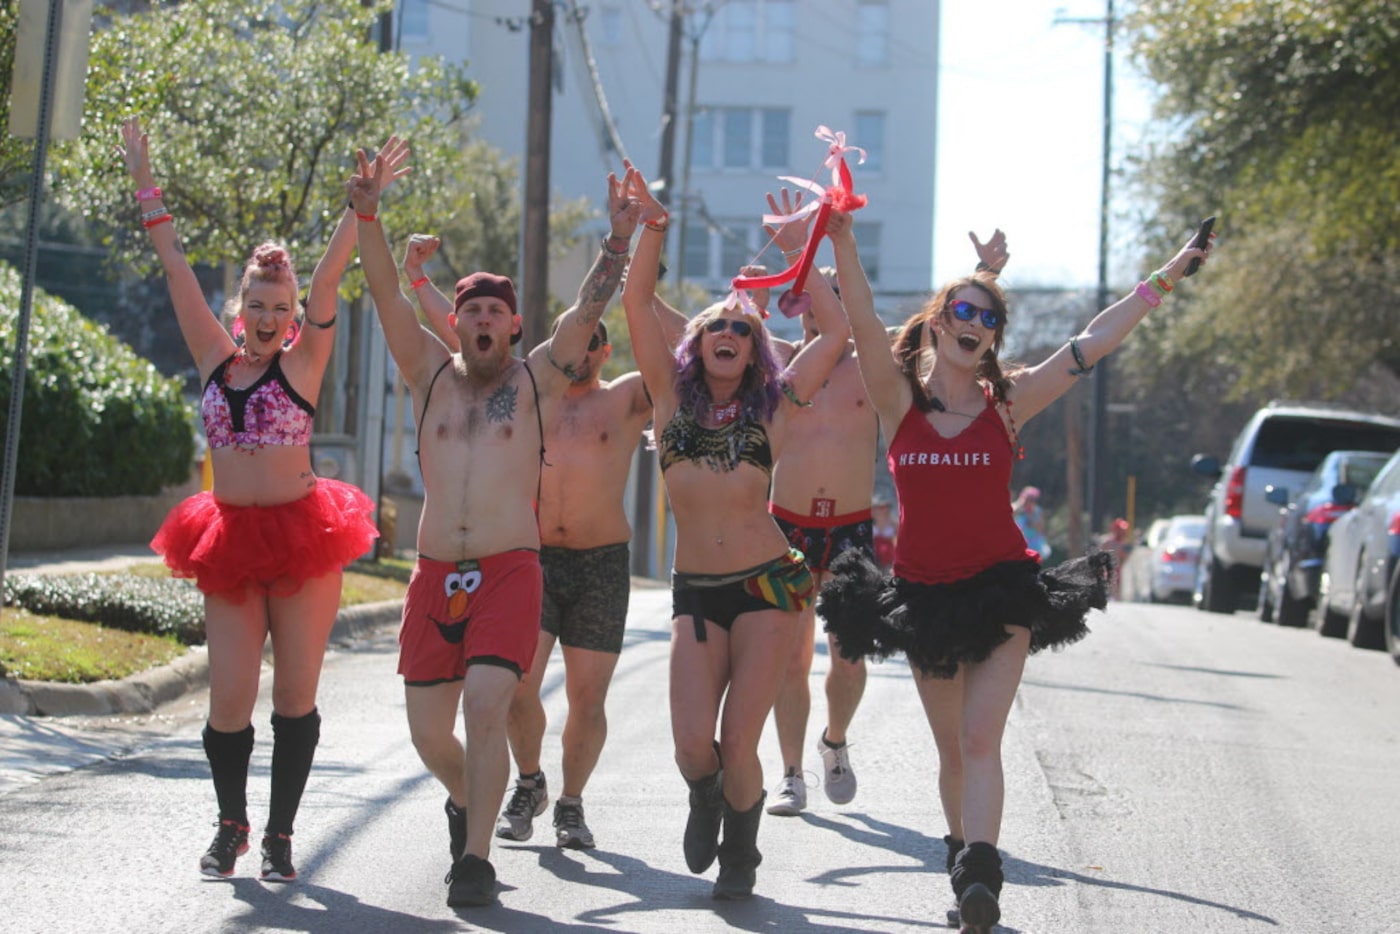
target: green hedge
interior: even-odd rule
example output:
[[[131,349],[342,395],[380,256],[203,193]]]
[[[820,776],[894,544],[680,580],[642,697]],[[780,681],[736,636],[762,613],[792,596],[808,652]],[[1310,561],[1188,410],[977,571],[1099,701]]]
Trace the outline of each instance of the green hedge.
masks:
[[[4,605],[19,606],[33,613],[96,623],[114,629],[160,635],[172,635],[185,645],[200,645],[205,641],[203,596],[190,580],[144,577],[121,574],[88,574],[74,575],[6,575],[4,582]]]
[[[189,479],[195,447],[190,410],[181,397],[181,380],[163,377],[154,366],[71,306],[36,289],[30,323],[27,366],[15,486],[16,495],[57,497],[149,495]],[[0,264],[0,435],[7,431],[22,279],[13,268]]]

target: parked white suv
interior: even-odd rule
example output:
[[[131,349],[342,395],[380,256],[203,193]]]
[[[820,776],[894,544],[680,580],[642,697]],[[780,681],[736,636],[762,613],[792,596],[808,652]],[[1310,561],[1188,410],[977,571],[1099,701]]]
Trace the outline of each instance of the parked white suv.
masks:
[[[1192,459],[1192,469],[1216,481],[1205,509],[1206,530],[1196,567],[1194,603],[1205,611],[1233,613],[1246,597],[1252,606],[1257,596],[1269,530],[1277,523],[1279,506],[1264,499],[1268,486],[1300,490],[1325,456],[1332,451],[1344,449],[1391,452],[1400,446],[1400,419],[1309,403],[1273,402],[1253,414],[1238,436],[1224,465],[1211,455],[1199,454]]]

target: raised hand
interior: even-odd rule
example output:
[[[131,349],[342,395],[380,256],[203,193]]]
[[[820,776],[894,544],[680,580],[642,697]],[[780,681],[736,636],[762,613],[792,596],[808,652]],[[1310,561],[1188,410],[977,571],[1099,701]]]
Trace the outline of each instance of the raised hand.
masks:
[[[810,215],[796,220],[787,222],[776,228],[769,225],[764,226],[765,231],[790,263],[797,258],[795,254],[800,253],[808,244]],[[766,195],[772,214],[789,215],[801,208],[803,200],[802,192],[793,192],[785,187],[780,190],[781,204],[771,192]]]
[[[347,197],[357,214],[368,216],[376,215],[378,210],[379,194],[387,184],[386,179],[392,174],[381,152],[371,163],[365,151],[362,149],[357,151],[358,170],[346,183]]]
[[[154,186],[154,177],[150,167],[148,137],[141,129],[139,117],[133,116],[124,120],[121,130],[122,144],[116,147],[125,162],[127,170],[139,188],[146,188]]]
[[[1194,231],[1191,237],[1173,258],[1159,271],[1173,281],[1178,281],[1184,277],[1186,269],[1193,259],[1199,259],[1203,267],[1207,262],[1216,238],[1216,234],[1212,232],[1209,237],[1209,241],[1204,249],[1193,247],[1192,242],[1195,238]]]
[[[998,227],[988,242],[984,244],[978,238],[975,232],[969,231],[969,236],[975,248],[979,261],[979,269],[984,267],[998,274],[1004,267],[1009,258],[1005,233]]]
[[[771,296],[771,290],[767,287],[759,287],[748,290],[756,306],[766,312]],[[739,277],[763,277],[769,274],[768,268],[760,264],[743,265],[739,271]]]
[[[407,141],[395,135],[391,135],[381,148],[378,154],[384,161],[389,171],[380,188],[380,194],[399,178],[412,172],[412,167],[406,165],[410,152]]]
[[[611,238],[630,241],[641,218],[642,210],[641,204],[631,194],[633,176],[638,172],[628,161],[624,160],[625,173],[623,178],[620,182],[614,173],[608,174],[608,211],[611,227]]]
[[[640,223],[656,225],[662,224],[668,216],[665,208],[652,194],[642,173],[629,163],[624,163],[628,171],[624,181],[627,185],[627,194],[639,207],[638,219]]]
[[[414,233],[410,237],[405,252],[403,263],[404,270],[411,278],[416,279],[421,275],[422,266],[436,253],[441,244],[440,238],[434,235]]]

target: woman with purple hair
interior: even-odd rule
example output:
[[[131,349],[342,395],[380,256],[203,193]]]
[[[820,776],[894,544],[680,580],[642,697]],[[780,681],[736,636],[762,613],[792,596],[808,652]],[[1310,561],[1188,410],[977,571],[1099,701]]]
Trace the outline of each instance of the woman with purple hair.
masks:
[[[702,873],[718,858],[720,869],[712,895],[719,899],[750,898],[761,856],[755,842],[765,794],[758,742],[800,629],[799,614],[816,596],[802,553],[792,550],[768,510],[769,477],[784,440],[790,415],[816,393],[844,350],[850,330],[836,298],[821,276],[810,277],[812,306],[821,334],[783,369],[759,314],[735,296],[704,309],[690,322],[674,352],[651,305],[668,217],[638,174],[631,193],[641,206],[643,229],[622,295],[635,357],[654,404],[654,424],[662,474],[675,520],[670,705],[676,763],[690,787],[690,808],[683,848],[691,872]]]

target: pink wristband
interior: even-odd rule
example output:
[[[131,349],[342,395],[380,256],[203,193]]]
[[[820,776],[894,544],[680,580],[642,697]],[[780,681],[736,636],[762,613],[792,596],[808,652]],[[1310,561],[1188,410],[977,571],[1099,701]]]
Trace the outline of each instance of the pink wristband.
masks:
[[[1155,308],[1162,304],[1162,297],[1145,281],[1138,284],[1134,292],[1146,301],[1150,307]]]
[[[135,193],[135,198],[139,201],[159,199],[162,198],[163,193],[161,188],[159,186],[140,189]]]
[[[429,282],[429,277],[425,275],[410,283],[410,289],[415,290]]]

